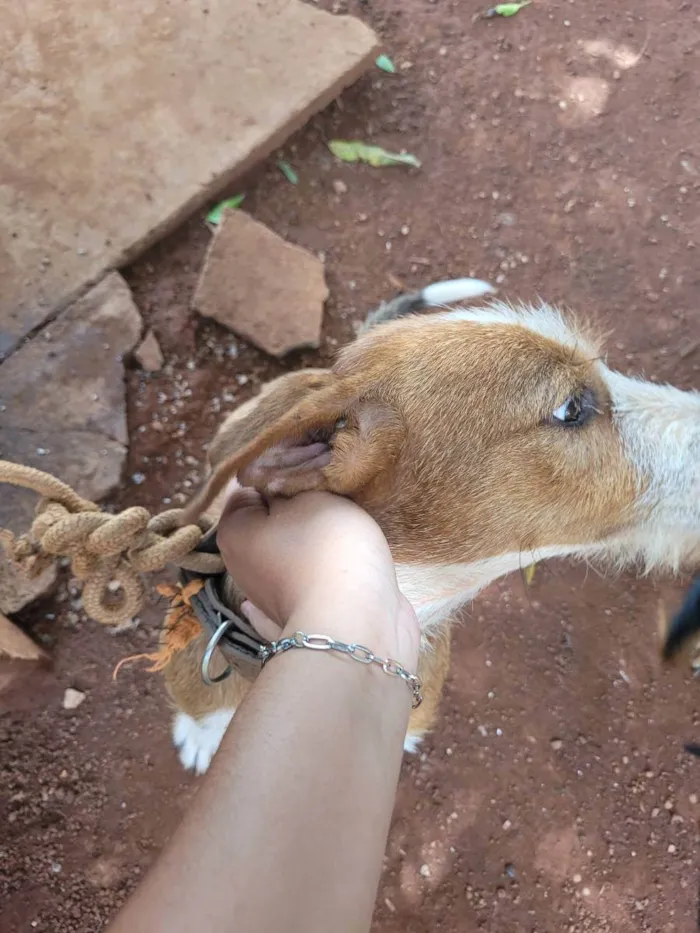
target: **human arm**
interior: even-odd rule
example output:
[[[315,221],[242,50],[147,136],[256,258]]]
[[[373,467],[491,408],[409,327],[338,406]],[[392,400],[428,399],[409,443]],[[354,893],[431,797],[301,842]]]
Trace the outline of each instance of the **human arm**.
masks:
[[[293,649],[269,662],[242,705],[185,820],[141,888],[118,916],[109,933],[217,931],[243,933],[328,933],[360,933],[369,929],[402,756],[402,746],[411,706],[411,690],[397,678],[386,676],[378,666],[361,664],[334,653]],[[229,570],[256,605],[290,634],[298,630],[365,644],[377,654],[394,657],[406,668],[415,672],[419,637],[415,617],[399,593],[388,547],[377,526],[355,504],[316,492],[271,505],[269,513],[259,506],[229,511],[222,521],[219,542]]]

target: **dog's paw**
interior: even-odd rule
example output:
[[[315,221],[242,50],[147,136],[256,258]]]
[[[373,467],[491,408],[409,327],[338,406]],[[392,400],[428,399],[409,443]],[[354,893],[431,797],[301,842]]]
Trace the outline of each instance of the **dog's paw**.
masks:
[[[418,750],[423,738],[423,734],[407,734],[404,740],[403,748],[405,753],[411,754],[415,754]]]
[[[186,770],[194,770],[197,775],[202,775],[207,771],[236,710],[223,709],[207,715],[197,720],[181,711],[175,715],[172,732],[173,740],[179,754],[180,761]]]

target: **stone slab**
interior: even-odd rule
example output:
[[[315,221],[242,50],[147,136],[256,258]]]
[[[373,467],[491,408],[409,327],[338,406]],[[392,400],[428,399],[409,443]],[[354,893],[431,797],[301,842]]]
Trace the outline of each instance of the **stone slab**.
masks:
[[[0,357],[10,353],[20,340],[110,270],[125,264],[274,149],[367,69],[378,49],[375,34],[355,18],[333,16],[296,0],[235,0],[163,4],[162,0],[121,0],[117,3],[67,3],[63,0],[28,0],[4,5],[0,35]]]
[[[71,485],[79,494],[94,501],[103,498],[119,485],[127,452],[126,400],[123,358],[134,349],[141,336],[142,323],[125,280],[117,273],[113,273],[62,312],[43,331],[21,347],[0,366],[0,457],[49,472]],[[21,579],[15,569],[0,557],[0,610],[11,614],[42,593],[52,581],[50,575],[35,581]],[[0,497],[0,525],[17,533],[25,533],[32,519],[37,499],[35,493],[3,485]]]
[[[241,210],[226,210],[208,250],[192,304],[200,313],[215,319],[270,354],[282,356],[294,348],[319,346],[324,303],[329,293],[325,281],[323,263],[306,249],[289,243]]]

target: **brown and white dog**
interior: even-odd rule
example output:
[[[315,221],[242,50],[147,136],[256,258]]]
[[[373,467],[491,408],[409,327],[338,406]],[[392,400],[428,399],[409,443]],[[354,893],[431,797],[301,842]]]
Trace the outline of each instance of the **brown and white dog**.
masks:
[[[232,477],[270,496],[289,496],[303,490],[324,489],[352,497],[377,520],[392,547],[400,587],[418,614],[425,640],[419,670],[426,699],[410,720],[405,749],[412,751],[433,722],[449,663],[450,624],[459,609],[492,580],[539,560],[567,555],[674,571],[697,557],[700,543],[700,395],[623,376],[606,367],[596,336],[547,305],[513,307],[496,301],[481,307],[391,318],[420,307],[438,307],[491,293],[487,284],[470,279],[433,285],[401,304],[385,306],[356,341],[341,351],[331,371],[302,371],[282,376],[226,419],[209,448],[210,479],[189,507],[190,519],[205,513],[215,521],[220,513],[223,492]],[[173,735],[184,766],[204,773],[250,682],[236,675],[213,687],[204,686],[198,672],[207,637],[201,636],[166,668],[166,682],[177,709]],[[311,446],[299,466],[299,446]]]

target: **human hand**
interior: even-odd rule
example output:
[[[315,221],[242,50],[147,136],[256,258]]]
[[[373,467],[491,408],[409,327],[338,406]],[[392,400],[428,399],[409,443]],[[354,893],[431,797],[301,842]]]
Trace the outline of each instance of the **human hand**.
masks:
[[[226,567],[253,605],[245,607],[251,622],[267,637],[277,637],[269,628],[270,619],[290,635],[296,630],[327,635],[344,642],[364,644],[376,655],[391,657],[415,671],[420,640],[419,626],[413,609],[399,591],[392,556],[381,529],[371,517],[352,501],[326,492],[307,492],[290,499],[274,499],[266,506],[256,492],[246,488],[232,494],[221,517],[217,539]]]

